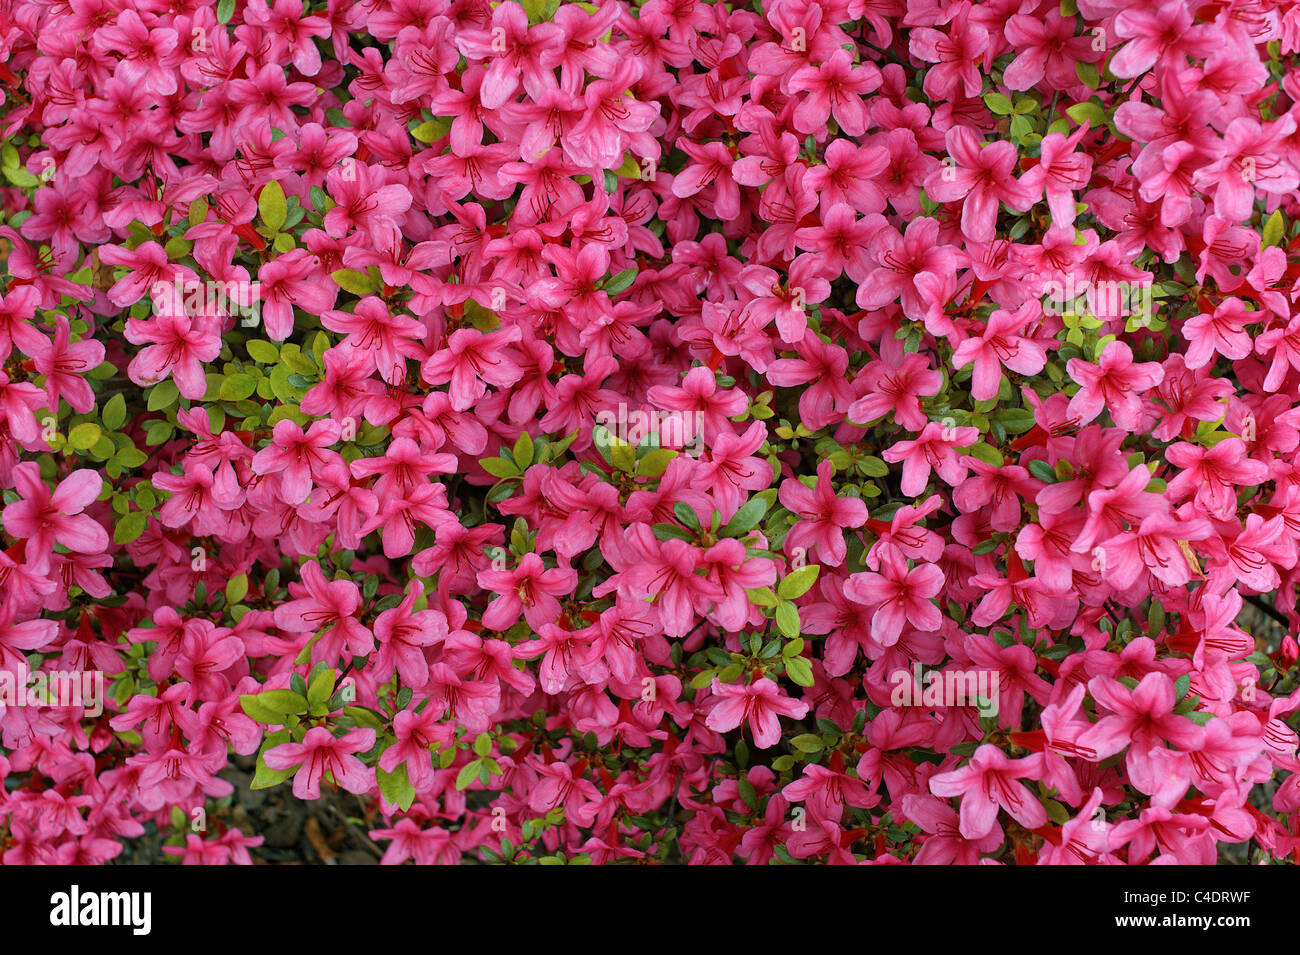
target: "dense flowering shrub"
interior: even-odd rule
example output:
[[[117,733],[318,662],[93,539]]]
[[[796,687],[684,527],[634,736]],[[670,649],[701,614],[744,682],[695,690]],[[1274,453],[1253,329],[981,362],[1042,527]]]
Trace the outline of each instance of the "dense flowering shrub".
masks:
[[[1289,858],[1298,844],[1296,609],[1300,528],[1300,70],[1300,4],[1290,0],[752,0],[748,3],[352,0],[0,0],[3,286],[0,295],[0,773],[5,863],[108,862],[147,832],[185,863],[251,862],[262,835],[233,824],[229,763],[255,758],[254,785],[313,801],[340,789],[357,796],[387,861],[1205,863]]]

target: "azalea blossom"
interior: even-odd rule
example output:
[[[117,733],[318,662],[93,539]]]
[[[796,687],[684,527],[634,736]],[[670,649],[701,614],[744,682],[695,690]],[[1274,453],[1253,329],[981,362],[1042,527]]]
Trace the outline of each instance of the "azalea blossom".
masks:
[[[710,688],[719,701],[710,712],[707,721],[709,728],[719,732],[726,732],[746,723],[753,734],[754,744],[763,749],[774,745],[780,738],[779,716],[801,719],[807,712],[807,704],[784,697],[774,682],[765,678],[745,686],[737,686],[722,684],[715,680]]]

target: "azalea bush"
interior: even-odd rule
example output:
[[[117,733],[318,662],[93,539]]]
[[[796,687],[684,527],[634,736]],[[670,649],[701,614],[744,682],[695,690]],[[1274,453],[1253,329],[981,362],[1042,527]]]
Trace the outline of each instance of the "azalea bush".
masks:
[[[1300,529],[1300,2],[803,0],[595,2],[449,0],[8,3],[0,4],[0,489],[0,829],[4,863],[106,863],[152,837],[161,861],[249,864],[263,851],[228,770],[303,803],[345,794],[385,863],[1118,864],[1280,861],[1300,844],[1295,630]]]

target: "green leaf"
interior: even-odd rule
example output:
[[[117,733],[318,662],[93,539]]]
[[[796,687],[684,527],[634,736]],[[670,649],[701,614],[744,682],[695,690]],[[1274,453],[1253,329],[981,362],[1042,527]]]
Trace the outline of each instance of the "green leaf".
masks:
[[[619,272],[611,277],[607,283],[603,286],[603,290],[609,295],[612,296],[625,290],[633,284],[638,273],[638,268],[630,268]]]
[[[155,420],[145,423],[146,441],[146,446],[160,445],[170,439],[175,430],[175,425],[165,420]]]
[[[995,115],[1009,115],[1014,112],[1014,108],[1009,98],[997,92],[989,92],[984,97],[984,102]]]
[[[744,503],[718,533],[720,537],[742,537],[757,526],[761,522],[769,507],[767,500],[758,496]]]
[[[707,646],[704,651],[706,657],[717,665],[724,666],[732,661],[733,655],[728,653],[718,646]]]
[[[995,420],[1010,434],[1019,434],[1027,432],[1036,425],[1034,414],[1031,410],[1022,408],[1005,408],[997,413]]]
[[[23,168],[19,167],[11,168],[7,166],[1,170],[5,178],[13,185],[19,188],[34,188],[40,185],[40,179]]]
[[[532,464],[534,457],[534,446],[531,436],[526,432],[521,432],[514,446],[512,454],[520,471],[524,471]]]
[[[219,391],[220,400],[231,401],[241,401],[251,396],[257,387],[257,381],[250,375],[242,373],[237,373],[225,377],[221,384]]]
[[[1090,123],[1091,128],[1095,129],[1108,125],[1109,117],[1099,104],[1090,101],[1076,104],[1066,109],[1067,115],[1081,126],[1085,121]]]
[[[805,594],[817,580],[820,569],[819,565],[811,564],[793,571],[782,580],[777,589],[777,596],[785,600],[793,600]]]
[[[1054,469],[1049,466],[1046,461],[1039,459],[1029,462],[1028,469],[1033,476],[1039,480],[1049,484],[1056,483],[1058,479]]]
[[[703,671],[695,675],[689,683],[689,688],[697,690],[709,686],[717,675],[717,671],[712,668]]]
[[[234,0],[219,0],[216,12],[217,22],[223,25],[229,23],[233,16],[236,4]]]
[[[641,178],[640,173],[640,166],[636,156],[629,151],[625,154],[623,163],[614,171],[619,178],[639,180]]]
[[[287,206],[285,194],[279,182],[273,180],[264,186],[259,196],[258,203],[259,214],[263,222],[273,233],[277,233],[283,228],[287,215]]]
[[[718,673],[717,677],[720,683],[731,684],[740,678],[744,671],[743,663],[737,662],[725,667]]]
[[[439,141],[448,135],[452,122],[449,118],[437,117],[421,124],[411,130],[411,135],[417,140],[423,143],[428,144]]]
[[[866,477],[882,477],[889,474],[889,466],[880,458],[872,455],[868,455],[861,458],[857,461],[857,467]]]
[[[769,587],[762,587],[764,588],[750,589],[746,591],[751,602],[760,607],[775,607],[778,603],[778,599],[774,591]]]
[[[256,694],[241,694],[240,698],[242,710],[251,718],[258,722],[273,725],[281,725],[288,716],[303,713],[308,707],[307,698],[289,689],[272,689]]]
[[[111,431],[116,431],[125,423],[127,415],[125,398],[123,394],[119,393],[110,398],[105,404],[101,416],[105,428]]]
[[[119,451],[114,458],[123,469],[130,469],[139,467],[147,461],[148,457],[144,452],[133,446]]]
[[[778,628],[784,636],[790,639],[797,637],[800,631],[800,621],[798,611],[794,604],[788,601],[782,601],[777,604],[775,619]]]
[[[650,478],[657,478],[662,476],[671,462],[678,456],[679,452],[670,449],[658,448],[647,452],[637,463],[635,473],[639,476]]]
[[[476,759],[468,763],[462,768],[458,774],[455,782],[455,786],[458,791],[463,790],[477,777],[482,766],[482,759]]]
[[[317,366],[313,358],[301,351],[298,347],[288,343],[281,351],[280,361],[293,372],[303,376],[315,376],[318,372]]]
[[[1080,81],[1089,88],[1095,90],[1099,88],[1100,84],[1100,75],[1096,64],[1079,61],[1075,61],[1075,68],[1076,75]]]
[[[89,450],[90,454],[102,460],[106,460],[114,456],[115,452],[115,444],[108,436],[101,433],[101,435],[94,445]]]
[[[343,708],[343,715],[353,720],[359,727],[370,728],[378,730],[384,728],[384,720],[381,715],[363,706],[348,706]]]
[[[491,736],[487,733],[480,733],[476,738],[473,744],[473,752],[480,757],[487,757],[491,754],[492,742]]]
[[[1005,463],[1001,454],[991,446],[984,442],[978,442],[967,451],[969,455],[996,467],[1001,467]]]
[[[307,701],[310,706],[326,703],[333,694],[336,678],[336,672],[329,668],[324,668],[312,678],[308,686]]]
[[[273,770],[266,765],[262,754],[258,754],[254,777],[250,784],[250,789],[255,790],[270,788],[294,777],[297,771],[297,766],[282,770]],[[288,742],[287,738],[284,742]]]
[[[102,435],[102,431],[98,424],[91,422],[85,422],[72,428],[68,437],[68,444],[75,450],[84,451],[93,448],[98,442]]]
[[[1261,245],[1265,247],[1277,245],[1281,245],[1284,234],[1285,223],[1281,211],[1279,210],[1273,213],[1266,222],[1261,234]]]
[[[376,767],[376,777],[382,796],[390,803],[396,805],[403,811],[409,810],[415,799],[417,794],[409,779],[406,763],[402,761],[392,773],[386,772],[381,768]]]
[[[173,407],[179,398],[179,389],[171,378],[154,385],[149,394],[146,405],[148,411],[158,411]]]
[[[1157,600],[1152,600],[1148,615],[1148,634],[1153,636],[1164,632],[1166,628],[1166,613],[1161,603]]]
[[[121,545],[133,542],[143,534],[147,526],[147,515],[141,511],[131,511],[115,522],[113,538],[114,543]]]
[[[752,811],[757,812],[758,808],[758,798],[754,786],[745,778],[738,779],[738,792],[744,804]]]
[[[241,573],[230,578],[225,588],[225,592],[227,603],[231,605],[240,603],[247,594],[249,587],[248,577],[246,573]]]
[[[678,501],[673,506],[673,510],[674,514],[683,525],[696,532],[700,531],[700,522],[693,508],[683,501]]]
[[[272,365],[278,362],[280,353],[278,347],[270,342],[255,339],[246,342],[245,347],[250,357],[258,363]]]
[[[609,447],[610,459],[614,466],[622,472],[630,474],[634,472],[636,461],[636,449],[631,445],[625,442],[614,440]]]
[[[1175,691],[1176,701],[1180,701],[1184,699],[1189,691],[1190,687],[1191,678],[1189,673],[1183,673],[1175,682]]]
[[[502,479],[518,478],[522,473],[516,465],[501,457],[480,459],[480,465],[489,475]]]
[[[802,734],[790,740],[791,745],[796,749],[806,754],[815,754],[821,751],[824,747],[823,742],[819,736],[814,734]]]
[[[1065,825],[1070,819],[1069,813],[1065,806],[1053,799],[1045,799],[1043,804],[1049,819],[1058,825]]]
[[[523,7],[531,24],[546,22],[551,20],[560,5],[560,0],[522,0]]]
[[[545,450],[544,461],[554,461],[559,459],[573,443],[579,432],[574,431],[559,441],[547,445]]]
[[[380,289],[380,281],[369,273],[350,269],[341,269],[331,273],[331,277],[336,284],[345,291],[358,296],[373,294]]]
[[[786,664],[786,674],[795,683],[804,687],[812,687],[815,681],[810,663],[806,658],[800,656],[787,659]]]

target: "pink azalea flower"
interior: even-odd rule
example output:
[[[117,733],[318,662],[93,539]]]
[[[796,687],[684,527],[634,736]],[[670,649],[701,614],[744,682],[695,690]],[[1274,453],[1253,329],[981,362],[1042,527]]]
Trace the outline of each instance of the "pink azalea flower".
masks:
[[[59,482],[52,493],[41,477],[36,463],[26,462],[13,468],[13,479],[20,499],[5,506],[0,517],[8,534],[25,539],[27,562],[34,573],[44,573],[49,566],[55,543],[82,554],[99,554],[109,547],[108,533],[97,521],[82,512],[99,497],[103,482],[97,472],[87,469],[73,471]]]
[[[852,575],[844,586],[845,594],[852,600],[875,609],[872,619],[872,637],[883,646],[891,646],[897,642],[905,625],[920,631],[938,630],[943,620],[939,608],[930,601],[943,588],[943,574],[936,565],[920,564],[910,568],[899,558],[890,555],[881,561],[881,572],[865,572]]]
[[[902,493],[912,498],[920,495],[927,484],[932,470],[949,485],[955,486],[963,480],[966,470],[955,448],[969,446],[979,439],[978,429],[968,426],[950,427],[931,421],[925,425],[917,439],[897,442],[881,455],[887,462],[903,464],[901,487]]]
[[[747,685],[722,684],[715,677],[710,690],[719,700],[709,713],[705,724],[716,732],[727,732],[747,722],[757,747],[766,748],[773,746],[781,737],[778,716],[784,716],[794,719],[801,719],[807,714],[807,704],[793,700],[783,695],[776,683],[766,677]]]
[[[842,529],[862,526],[867,520],[867,507],[860,499],[849,497],[838,497],[833,493],[832,468],[829,462],[823,462],[818,468],[817,482],[812,489],[792,479],[782,483],[779,496],[781,504],[800,517],[786,536],[786,547],[802,547],[817,554],[817,560],[834,567],[842,564],[847,553]]]
[[[477,575],[480,585],[498,594],[484,613],[483,620],[485,627],[500,631],[506,630],[518,620],[521,612],[531,627],[537,628],[546,623],[552,623],[559,617],[560,604],[556,597],[570,592],[576,580],[576,572],[566,567],[546,568],[538,554],[530,553],[524,555],[513,570],[480,570]]]
[[[264,760],[269,768],[282,770],[297,769],[293,784],[293,793],[301,799],[316,799],[320,797],[320,785],[327,772],[336,784],[351,793],[364,794],[374,787],[374,772],[366,767],[354,754],[367,751],[375,745],[375,730],[367,728],[353,729],[336,739],[325,727],[315,727],[307,731],[302,743],[284,743],[266,750]]]
[[[1091,422],[1105,409],[1109,410],[1117,425],[1130,431],[1137,428],[1142,405],[1141,392],[1158,385],[1163,377],[1163,371],[1157,362],[1134,363],[1132,349],[1122,341],[1113,341],[1106,346],[1097,364],[1093,365],[1078,359],[1070,359],[1066,366],[1070,376],[1082,386],[1070,401],[1069,414],[1082,425]]]
[[[952,164],[931,174],[926,181],[926,192],[935,201],[948,202],[962,200],[962,230],[968,238],[977,241],[987,241],[993,239],[999,203],[1003,202],[1016,211],[1026,211],[1035,201],[1035,190],[1012,175],[1018,157],[1012,143],[1003,141],[981,144],[967,126],[955,125],[947,132],[947,145]]]
[[[934,775],[929,782],[930,791],[940,797],[960,797],[960,835],[969,840],[977,840],[996,829],[998,810],[1003,810],[1025,828],[1034,829],[1045,825],[1048,819],[1045,809],[1020,780],[1037,776],[1041,769],[1041,756],[1037,754],[1018,759],[1009,759],[997,747],[985,744],[979,747],[968,763],[959,769]]]
[[[1040,341],[1034,338],[1021,335],[1026,323],[1026,316],[998,309],[991,315],[980,336],[965,339],[957,345],[953,355],[953,367],[961,368],[973,362],[972,397],[979,401],[986,401],[996,397],[1001,379],[1003,366],[1020,374],[1033,375],[1041,371],[1046,363],[1046,353]]]

